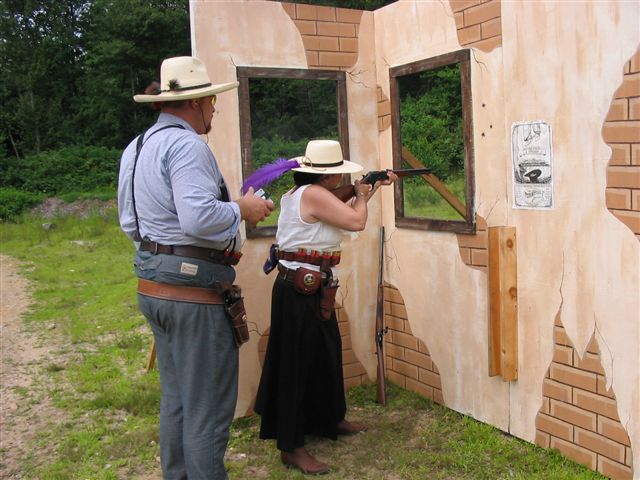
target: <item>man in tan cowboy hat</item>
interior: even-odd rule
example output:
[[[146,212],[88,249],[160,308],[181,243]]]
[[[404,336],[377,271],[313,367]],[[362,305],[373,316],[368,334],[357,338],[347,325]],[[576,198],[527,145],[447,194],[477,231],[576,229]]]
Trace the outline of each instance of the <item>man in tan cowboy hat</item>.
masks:
[[[195,57],[174,57],[162,61],[159,92],[134,96],[135,102],[156,104],[161,112],[155,124],[129,144],[122,156],[119,176],[118,201],[120,223],[124,232],[137,246],[134,262],[135,272],[139,278],[138,295],[139,306],[154,332],[162,389],[160,416],[160,454],[164,479],[227,479],[223,461],[235,408],[238,385],[238,349],[230,323],[225,312],[226,293],[235,278],[234,267],[240,256],[239,226],[242,219],[254,224],[268,216],[273,208],[273,202],[254,196],[253,191],[232,202],[212,151],[200,135],[210,132],[217,94],[236,88],[237,82],[213,84],[203,63]]]

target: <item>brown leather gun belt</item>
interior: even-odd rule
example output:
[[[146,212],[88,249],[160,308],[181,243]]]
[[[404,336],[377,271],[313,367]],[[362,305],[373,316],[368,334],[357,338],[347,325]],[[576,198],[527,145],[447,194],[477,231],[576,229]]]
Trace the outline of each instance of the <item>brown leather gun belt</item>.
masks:
[[[192,303],[207,304],[225,304],[223,295],[210,288],[184,286],[165,284],[153,281],[142,279],[138,279],[138,293],[147,296],[159,299]]]
[[[322,267],[321,270],[338,265],[340,262],[341,256],[341,252],[339,251],[329,253],[318,251],[308,251],[301,249],[295,252],[289,251],[281,251],[279,249],[276,253],[276,257],[278,260],[295,261]]]
[[[156,254],[161,253],[159,254],[175,255],[199,259],[225,265],[237,265],[242,255],[241,252],[224,250],[224,251],[189,245],[163,245],[147,239],[141,239],[139,250],[146,251]]]
[[[290,269],[286,267],[279,263],[277,267],[278,271],[278,275],[281,279],[292,282],[297,270],[298,269]],[[323,281],[326,279],[328,274],[326,272],[322,272],[322,277]]]

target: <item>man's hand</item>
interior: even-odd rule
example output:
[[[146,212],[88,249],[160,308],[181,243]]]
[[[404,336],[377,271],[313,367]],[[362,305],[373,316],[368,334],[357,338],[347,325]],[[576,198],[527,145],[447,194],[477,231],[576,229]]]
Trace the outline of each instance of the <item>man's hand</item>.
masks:
[[[235,202],[239,205],[242,219],[254,225],[268,216],[275,207],[273,202],[254,195],[254,191],[253,187],[250,187],[246,194]]]

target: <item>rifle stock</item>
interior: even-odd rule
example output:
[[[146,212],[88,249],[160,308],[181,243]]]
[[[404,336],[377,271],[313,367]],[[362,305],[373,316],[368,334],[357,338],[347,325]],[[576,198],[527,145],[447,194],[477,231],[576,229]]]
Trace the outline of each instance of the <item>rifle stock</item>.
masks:
[[[345,202],[349,200],[355,196],[355,190],[354,185],[350,184],[348,185],[344,185],[330,191],[339,199],[343,202]]]
[[[384,336],[387,330],[384,326],[384,298],[383,275],[384,249],[384,227],[382,225],[380,235],[380,249],[378,287],[377,297],[376,320],[376,333],[375,338],[376,344],[377,366],[377,404],[385,405],[386,401],[385,384],[384,349]]]

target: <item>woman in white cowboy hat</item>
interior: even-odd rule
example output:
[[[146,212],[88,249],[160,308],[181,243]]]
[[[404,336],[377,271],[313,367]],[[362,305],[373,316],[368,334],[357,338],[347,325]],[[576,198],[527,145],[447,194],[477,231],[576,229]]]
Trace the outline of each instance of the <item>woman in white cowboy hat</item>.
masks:
[[[359,231],[364,229],[367,221],[367,202],[381,184],[391,184],[397,177],[391,172],[388,179],[373,186],[356,181],[354,186],[355,196],[344,203],[331,192],[338,186],[344,174],[357,173],[363,169],[360,165],[344,159],[339,142],[331,140],[313,140],[308,143],[305,155],[294,159],[300,166],[293,168],[295,187],[282,196],[277,235],[278,275],[273,286],[270,336],[255,407],[261,418],[260,438],[276,440],[283,464],[295,467],[308,474],[320,474],[329,472],[329,466],[315,458],[304,448],[304,435],[311,434],[336,439],[338,435],[356,434],[365,430],[363,425],[347,421],[343,379],[341,338],[334,309],[337,281],[335,267],[339,261],[341,241],[345,231]]]
[[[209,133],[217,94],[236,88],[237,82],[213,84],[202,61],[193,57],[177,57],[164,60],[161,67],[161,81],[156,91],[133,97],[136,102],[154,104],[161,112],[156,123],[128,146],[122,155],[118,191],[119,218],[122,229],[138,247],[134,260],[135,272],[139,278],[138,295],[139,306],[153,330],[162,387],[160,414],[160,455],[164,479],[227,480],[223,461],[237,399],[238,379],[238,351],[223,305],[224,298],[211,287],[233,283],[235,276],[234,266],[239,260],[239,227],[242,219],[255,224],[270,213],[273,203],[253,195],[252,189],[239,200],[231,201],[223,178],[211,149],[200,135]]]

